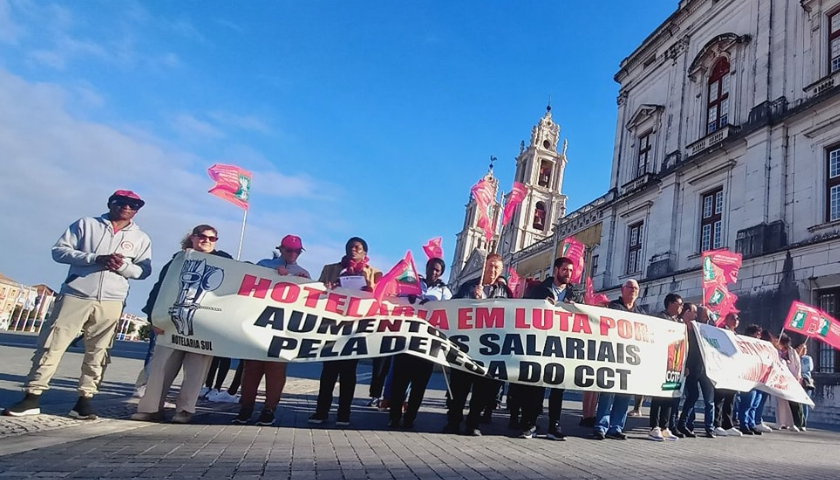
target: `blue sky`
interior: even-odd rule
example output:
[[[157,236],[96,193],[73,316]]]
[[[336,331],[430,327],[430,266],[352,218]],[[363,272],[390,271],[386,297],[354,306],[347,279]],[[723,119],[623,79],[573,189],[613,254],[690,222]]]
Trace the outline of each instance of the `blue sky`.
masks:
[[[0,202],[5,212],[0,221],[4,236],[0,272],[24,283],[60,284],[66,268],[50,261],[49,248],[67,225],[78,217],[103,213],[107,196],[117,188],[132,188],[148,201],[136,220],[153,237],[156,269],[177,250],[178,241],[194,224],[207,222],[220,227],[220,248],[236,253],[242,211],[204,192],[212,186],[205,169],[214,163],[234,163],[255,172],[243,258],[254,261],[267,256],[285,233],[300,234],[307,249],[300,261],[316,277],[323,264],[339,260],[346,239],[357,234],[369,241],[372,263],[386,271],[409,248],[422,260],[422,243],[441,235],[450,261],[471,185],[485,173],[490,154],[498,157],[496,170],[506,191],[510,188],[516,155],[551,98],[553,116],[569,146],[564,189],[573,210],[607,191],[614,139],[618,85],[612,80],[622,59],[677,8],[678,0],[427,2],[359,1],[101,1],[59,2],[0,0]],[[135,283],[127,310],[137,313],[153,280]]]

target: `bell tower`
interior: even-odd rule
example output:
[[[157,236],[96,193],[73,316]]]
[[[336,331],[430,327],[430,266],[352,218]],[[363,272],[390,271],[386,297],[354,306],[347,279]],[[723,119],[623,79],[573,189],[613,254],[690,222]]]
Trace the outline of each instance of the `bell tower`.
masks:
[[[568,145],[568,141],[563,140],[562,151],[558,151],[560,139],[560,127],[552,118],[551,105],[546,107],[546,113],[532,129],[530,144],[526,147],[525,142],[520,143],[520,152],[516,160],[515,180],[529,186],[529,192],[517,209],[510,224],[506,226],[500,247],[503,255],[518,251],[551,236],[553,232],[553,228],[558,219],[565,216],[567,196],[562,193],[564,173],[567,162],[566,152]]]

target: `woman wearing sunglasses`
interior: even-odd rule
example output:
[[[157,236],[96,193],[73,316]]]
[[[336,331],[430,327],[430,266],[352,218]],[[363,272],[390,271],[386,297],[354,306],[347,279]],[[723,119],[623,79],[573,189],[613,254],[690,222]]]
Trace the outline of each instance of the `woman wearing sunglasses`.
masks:
[[[179,394],[176,400],[176,413],[172,419],[172,423],[189,423],[195,412],[196,401],[213,357],[199,353],[173,349],[162,345],[156,346],[149,368],[149,379],[143,396],[138,403],[137,412],[130,417],[134,420],[145,421],[163,421],[163,408],[165,396],[182,366],[184,370],[183,380]],[[181,242],[182,251],[193,250],[226,258],[232,258],[228,253],[215,249],[219,234],[213,226],[201,224],[195,227]],[[162,268],[157,284],[153,286],[146,304],[142,311],[148,315],[151,323],[151,314],[163,279],[171,263],[171,261]],[[153,326],[154,331],[158,334],[163,333],[163,329]]]

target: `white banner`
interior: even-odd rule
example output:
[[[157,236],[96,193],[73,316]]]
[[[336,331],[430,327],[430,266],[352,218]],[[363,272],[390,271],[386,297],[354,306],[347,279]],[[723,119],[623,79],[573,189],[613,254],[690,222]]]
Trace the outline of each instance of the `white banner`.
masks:
[[[455,300],[414,305],[401,298],[378,303],[366,292],[338,288],[329,290],[322,284],[298,277],[278,276],[275,270],[191,251],[175,256],[164,280],[152,316],[154,325],[166,331],[156,340],[165,346],[226,357],[297,362],[373,357],[406,352],[440,364],[517,383],[563,388],[670,397],[680,393],[687,344],[684,325],[654,317],[582,305],[557,307],[544,300]]]
[[[814,404],[800,384],[780,358],[778,350],[770,343],[759,339],[735,334],[728,330],[694,322],[707,375],[716,388],[747,392],[755,388],[784,399],[813,406]]]

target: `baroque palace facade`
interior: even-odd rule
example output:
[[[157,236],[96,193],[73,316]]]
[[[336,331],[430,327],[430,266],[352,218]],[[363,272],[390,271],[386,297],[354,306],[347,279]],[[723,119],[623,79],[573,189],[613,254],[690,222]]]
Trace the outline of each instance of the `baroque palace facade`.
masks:
[[[517,158],[517,176],[523,164],[526,183],[539,193],[533,182],[543,158],[554,166],[557,183],[549,183],[550,195],[523,202],[511,232],[504,233],[499,249],[508,264],[525,276],[545,278],[561,239],[573,234],[587,245],[587,273],[592,275],[596,289],[615,297],[622,282],[633,277],[641,283],[641,302],[652,314],[661,310],[665,294],[673,291],[694,302],[701,300],[700,252],[715,248],[728,248],[745,256],[738,283],[730,289],[739,296],[742,324],[756,323],[780,333],[791,300],[800,299],[840,317],[840,0],[680,0],[676,11],[622,62],[614,80],[619,84],[617,124],[609,192],[568,215],[561,192],[565,153],[558,154],[556,141],[540,145],[540,131],[550,113],[537,125],[530,145]],[[834,392],[840,393],[840,352],[812,340],[809,351],[815,361],[823,421],[840,422],[840,402]],[[479,275],[475,269],[487,246],[464,243],[474,226],[470,203],[453,265],[453,281]],[[535,231],[533,222],[540,200],[554,229]],[[522,161],[523,156],[540,161]]]

